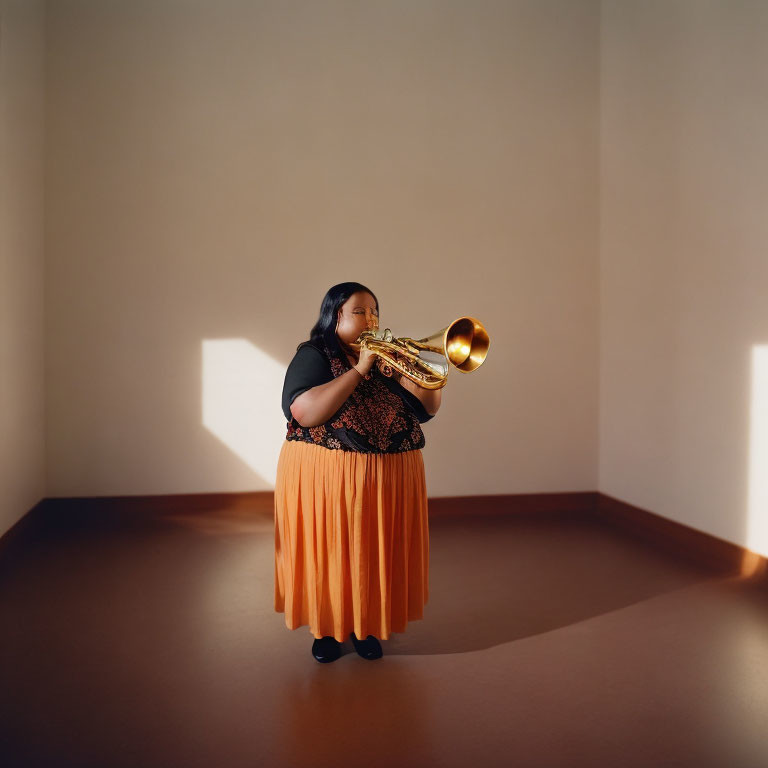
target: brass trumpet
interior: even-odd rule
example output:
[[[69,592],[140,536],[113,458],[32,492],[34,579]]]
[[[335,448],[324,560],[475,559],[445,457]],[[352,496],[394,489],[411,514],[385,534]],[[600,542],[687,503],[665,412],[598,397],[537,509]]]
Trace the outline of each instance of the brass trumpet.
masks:
[[[383,375],[390,376],[397,371],[424,388],[434,390],[445,386],[451,365],[465,373],[476,370],[485,361],[490,342],[488,333],[479,320],[466,316],[459,318],[443,329],[427,337],[415,340],[409,337],[394,337],[388,328],[381,331],[364,331],[356,341],[357,346],[368,349],[379,356],[378,365]]]

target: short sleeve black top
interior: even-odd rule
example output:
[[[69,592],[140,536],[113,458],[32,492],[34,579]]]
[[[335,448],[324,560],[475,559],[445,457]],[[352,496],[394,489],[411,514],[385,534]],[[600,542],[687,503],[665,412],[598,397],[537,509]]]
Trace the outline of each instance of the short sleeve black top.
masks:
[[[296,397],[315,386],[326,383],[350,369],[349,362],[319,343],[305,342],[299,347],[286,372],[282,396],[282,410],[288,421],[286,439],[303,441],[333,449],[370,453],[395,453],[423,448],[425,440],[420,424],[432,418],[418,398],[399,384],[395,377],[385,377],[375,365],[371,371],[358,385],[338,411],[324,424],[311,427],[301,426],[291,414],[290,407]]]

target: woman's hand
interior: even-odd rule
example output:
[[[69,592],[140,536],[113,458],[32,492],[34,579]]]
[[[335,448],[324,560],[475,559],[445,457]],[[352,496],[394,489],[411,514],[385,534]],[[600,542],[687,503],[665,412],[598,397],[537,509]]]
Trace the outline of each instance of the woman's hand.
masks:
[[[375,353],[363,346],[360,350],[360,354],[358,362],[354,366],[363,376],[368,374],[371,370],[376,361],[377,357]]]
[[[424,388],[405,376],[401,376],[399,380],[400,385],[416,396],[422,403],[427,411],[431,415],[435,415],[440,408],[442,396],[442,388],[434,390]]]

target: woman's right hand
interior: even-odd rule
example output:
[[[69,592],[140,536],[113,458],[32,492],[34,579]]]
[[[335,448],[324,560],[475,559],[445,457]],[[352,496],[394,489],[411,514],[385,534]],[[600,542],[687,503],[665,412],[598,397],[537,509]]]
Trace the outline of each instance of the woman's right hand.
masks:
[[[361,347],[360,352],[359,360],[354,366],[362,376],[369,373],[376,361],[377,355],[366,347]]]

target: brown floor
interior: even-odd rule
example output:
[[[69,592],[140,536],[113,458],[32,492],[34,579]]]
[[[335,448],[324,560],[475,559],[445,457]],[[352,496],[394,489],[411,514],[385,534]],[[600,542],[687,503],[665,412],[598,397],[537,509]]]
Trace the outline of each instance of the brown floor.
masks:
[[[348,641],[343,658],[323,666],[311,658],[309,629],[289,630],[273,607],[273,524],[268,512],[137,516],[91,511],[42,525],[29,540],[7,547],[0,558],[0,684],[0,731],[3,766],[254,767],[546,766],[698,766],[757,768],[768,766],[768,592],[764,582],[722,577],[663,554],[596,522],[531,520],[485,516],[431,519],[430,598],[424,618],[383,644],[385,658],[372,662],[357,657]]]

